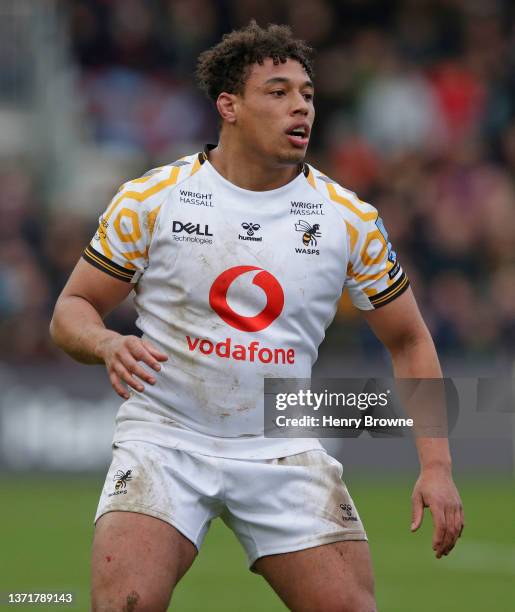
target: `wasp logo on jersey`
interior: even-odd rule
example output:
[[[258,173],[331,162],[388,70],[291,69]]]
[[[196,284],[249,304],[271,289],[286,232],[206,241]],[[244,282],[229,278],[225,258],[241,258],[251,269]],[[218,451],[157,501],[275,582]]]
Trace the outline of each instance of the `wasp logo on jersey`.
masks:
[[[320,225],[318,224],[313,224],[312,226],[307,222],[303,220],[299,220],[295,225],[295,230],[298,232],[302,232],[302,244],[306,247],[316,247],[318,243],[317,238],[321,238]],[[304,248],[296,247],[294,252],[312,255],[319,255],[320,251],[315,248]]]

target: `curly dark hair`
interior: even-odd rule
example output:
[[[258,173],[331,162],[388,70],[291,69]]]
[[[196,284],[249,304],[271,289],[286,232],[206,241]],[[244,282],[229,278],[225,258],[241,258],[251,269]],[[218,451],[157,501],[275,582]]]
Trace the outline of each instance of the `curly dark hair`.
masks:
[[[266,29],[259,26],[253,19],[246,27],[224,35],[221,42],[204,52],[199,56],[196,74],[200,88],[215,102],[221,92],[226,92],[236,94],[243,94],[245,83],[252,65],[256,63],[263,64],[265,59],[272,58],[275,64],[284,63],[289,59],[297,60],[304,68],[312,80],[314,73],[312,63],[313,50],[303,41],[294,38],[291,29],[284,25],[269,24]]]

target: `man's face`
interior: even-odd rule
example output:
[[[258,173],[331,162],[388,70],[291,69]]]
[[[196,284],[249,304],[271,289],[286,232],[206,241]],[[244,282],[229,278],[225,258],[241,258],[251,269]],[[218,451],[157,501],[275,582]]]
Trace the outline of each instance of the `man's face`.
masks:
[[[289,59],[284,63],[274,64],[271,58],[267,58],[263,65],[254,64],[246,81],[243,95],[236,96],[234,125],[237,129],[243,143],[255,153],[273,164],[282,165],[294,165],[302,162],[305,157],[315,113],[313,102],[313,85],[301,64],[294,60]]]

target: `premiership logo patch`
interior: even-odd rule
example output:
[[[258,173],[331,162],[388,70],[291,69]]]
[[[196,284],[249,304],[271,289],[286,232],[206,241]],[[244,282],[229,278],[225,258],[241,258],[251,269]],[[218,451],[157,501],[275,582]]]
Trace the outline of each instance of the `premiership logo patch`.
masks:
[[[382,235],[387,246],[388,260],[394,264],[398,263],[397,262],[397,253],[393,250],[391,242],[389,242],[388,237],[388,233],[381,218],[378,217],[375,222],[376,226]],[[398,266],[397,264],[395,273],[391,274],[393,271],[390,271],[390,280],[394,277],[398,270]]]

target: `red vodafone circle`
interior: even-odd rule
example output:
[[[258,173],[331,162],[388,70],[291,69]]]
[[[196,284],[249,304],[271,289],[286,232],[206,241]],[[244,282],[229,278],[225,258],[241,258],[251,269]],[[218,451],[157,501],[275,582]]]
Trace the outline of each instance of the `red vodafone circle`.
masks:
[[[209,302],[212,309],[229,325],[239,330],[249,332],[261,331],[267,327],[281,314],[284,304],[284,293],[280,284],[272,274],[256,266],[235,266],[221,273],[214,281],[209,294]],[[241,275],[254,270],[261,270],[255,276],[252,282],[263,290],[267,297],[267,304],[260,313],[251,317],[240,315],[231,308],[227,301],[227,295],[230,285]]]

